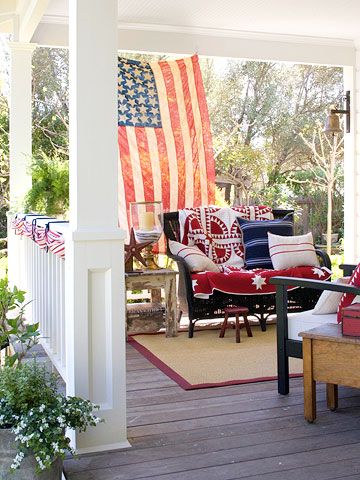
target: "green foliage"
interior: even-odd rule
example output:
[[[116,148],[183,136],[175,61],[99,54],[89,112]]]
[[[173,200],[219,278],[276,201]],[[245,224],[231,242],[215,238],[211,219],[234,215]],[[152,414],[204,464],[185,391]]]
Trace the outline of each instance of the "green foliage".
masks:
[[[24,318],[25,308],[27,304],[25,302],[25,292],[20,290],[15,286],[9,289],[7,278],[0,279],[0,347],[7,345],[12,345],[12,352],[5,354],[5,365],[19,367],[26,354],[32,347],[38,343],[39,331],[39,323],[27,324]]]
[[[11,415],[20,416],[26,414],[30,410],[43,403],[50,406],[54,401],[54,397],[56,397],[58,380],[57,376],[49,371],[44,364],[32,361],[23,364],[21,368],[14,369],[6,367],[0,370],[0,396],[6,404],[7,408]],[[13,421],[11,416],[7,417],[6,424],[12,426]]]
[[[215,189],[215,205],[217,206],[224,207],[228,207],[230,206],[228,202],[227,202],[222,194],[221,190],[216,186]]]
[[[33,143],[33,153],[36,157],[43,153],[50,158],[54,157],[58,157],[64,160],[68,160],[68,143],[69,103],[68,94],[69,90],[68,67],[68,49],[42,48],[37,48],[33,55]]]
[[[64,458],[68,452],[75,454],[74,450],[70,447],[70,440],[66,433],[66,428],[77,429],[82,432],[89,426],[94,426],[102,421],[91,413],[98,407],[89,401],[76,397],[66,397],[57,390],[57,376],[49,371],[45,364],[39,364],[35,360],[22,364],[17,370],[8,366],[0,369],[0,428],[11,428],[15,435],[18,451],[11,467],[12,471],[19,468],[24,457],[30,450],[35,456],[38,472],[50,467],[56,457]]]
[[[40,155],[34,158],[31,165],[31,169],[33,184],[26,197],[25,202],[25,210],[32,211],[57,216],[66,216],[69,206],[69,177],[68,162],[63,160],[61,157],[55,154],[52,158],[48,157],[43,151]]]
[[[343,277],[343,270],[340,269],[340,265],[345,263],[344,262],[344,253],[339,253],[341,254],[335,254],[330,256],[331,260],[331,269],[333,273],[332,274],[332,280],[334,280],[338,278]]]
[[[9,203],[9,130],[9,112],[7,99],[0,92],[0,238],[6,237],[7,227],[6,211],[7,211]]]

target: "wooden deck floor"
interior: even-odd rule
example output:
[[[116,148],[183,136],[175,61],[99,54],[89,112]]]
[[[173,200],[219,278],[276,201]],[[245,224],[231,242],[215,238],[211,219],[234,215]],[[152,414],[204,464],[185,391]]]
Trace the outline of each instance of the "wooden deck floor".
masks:
[[[302,379],[291,380],[291,393],[287,398],[277,395],[276,383],[272,382],[190,391],[184,391],[165,375],[154,367],[137,352],[128,345],[128,433],[132,448],[115,452],[85,456],[77,460],[70,460],[65,462],[67,480],[128,480],[132,479],[189,480],[225,480],[245,478],[271,480],[301,480],[360,479],[360,390],[340,388],[339,412],[330,412],[326,410],[324,386],[318,386],[318,418],[315,424],[307,424],[303,418]]]

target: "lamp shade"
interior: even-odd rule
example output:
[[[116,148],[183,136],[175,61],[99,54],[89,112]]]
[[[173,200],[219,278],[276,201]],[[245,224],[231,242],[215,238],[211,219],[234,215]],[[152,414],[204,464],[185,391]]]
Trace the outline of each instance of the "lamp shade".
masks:
[[[340,126],[340,121],[339,116],[335,113],[331,113],[327,116],[325,124],[324,133],[334,135],[343,131],[341,129]]]

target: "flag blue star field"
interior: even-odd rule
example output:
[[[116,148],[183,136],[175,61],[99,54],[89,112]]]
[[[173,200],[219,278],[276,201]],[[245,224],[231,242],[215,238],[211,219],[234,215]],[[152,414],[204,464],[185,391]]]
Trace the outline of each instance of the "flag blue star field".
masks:
[[[120,164],[119,198],[121,226],[127,228],[129,202],[162,200],[164,211],[174,211],[187,207],[214,204],[215,171],[210,123],[201,73],[197,55],[176,61],[144,62],[120,58],[118,62],[118,136]]]

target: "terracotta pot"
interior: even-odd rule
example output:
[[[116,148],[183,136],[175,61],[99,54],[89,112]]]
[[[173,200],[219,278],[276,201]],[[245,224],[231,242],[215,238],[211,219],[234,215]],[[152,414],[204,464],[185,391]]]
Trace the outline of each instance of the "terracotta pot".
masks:
[[[12,473],[9,472],[10,467],[16,455],[15,440],[15,436],[10,429],[0,429],[0,480],[61,480],[62,476],[62,459],[56,459],[53,463],[51,468],[42,472],[39,474],[35,473],[36,461],[33,455],[29,454],[23,460],[19,469]]]

